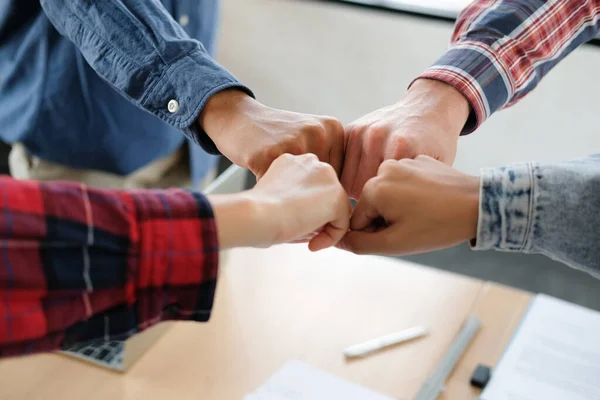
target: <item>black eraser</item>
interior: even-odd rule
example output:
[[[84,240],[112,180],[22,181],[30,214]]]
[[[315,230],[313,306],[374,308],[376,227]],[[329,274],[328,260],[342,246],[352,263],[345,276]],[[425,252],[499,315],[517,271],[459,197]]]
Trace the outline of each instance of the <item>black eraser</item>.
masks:
[[[491,377],[491,368],[487,366],[479,364],[474,371],[471,377],[471,381],[470,382],[472,386],[482,389],[485,388]]]

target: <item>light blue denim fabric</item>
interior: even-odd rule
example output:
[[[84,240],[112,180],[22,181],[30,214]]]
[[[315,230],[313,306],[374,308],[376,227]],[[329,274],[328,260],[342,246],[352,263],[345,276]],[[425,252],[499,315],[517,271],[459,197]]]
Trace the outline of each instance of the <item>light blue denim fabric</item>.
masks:
[[[514,251],[528,253],[540,253],[600,278],[600,153],[584,158],[555,163],[528,163],[512,165],[500,168],[482,170],[481,181],[480,211],[475,250],[489,250]]]

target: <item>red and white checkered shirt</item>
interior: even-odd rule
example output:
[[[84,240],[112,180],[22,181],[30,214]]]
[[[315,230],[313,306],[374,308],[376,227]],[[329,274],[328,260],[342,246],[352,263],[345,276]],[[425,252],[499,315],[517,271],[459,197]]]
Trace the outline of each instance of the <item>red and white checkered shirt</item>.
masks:
[[[79,184],[17,181],[7,177],[0,177],[0,357],[66,348],[79,341],[123,339],[165,319],[190,319],[205,322],[210,316],[217,277],[218,257],[217,234],[211,206],[203,195],[182,190],[165,190],[115,191],[91,189]]]
[[[443,81],[457,88],[469,101],[472,107],[472,113],[463,133],[470,133],[497,110],[512,105],[536,87],[544,75],[573,50],[585,42],[598,37],[600,30],[600,0],[476,0],[464,9],[458,19],[449,50],[419,77]]]

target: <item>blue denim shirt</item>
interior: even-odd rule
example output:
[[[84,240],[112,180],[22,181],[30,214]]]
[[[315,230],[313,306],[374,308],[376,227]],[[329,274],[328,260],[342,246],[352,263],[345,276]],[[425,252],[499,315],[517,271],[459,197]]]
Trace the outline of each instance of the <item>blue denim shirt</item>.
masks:
[[[107,1],[73,0],[7,0],[0,2],[0,137],[7,142],[22,142],[30,152],[41,158],[75,168],[95,169],[125,175],[148,163],[177,149],[186,140],[202,144],[213,154],[217,151],[206,135],[194,127],[197,117],[211,95],[225,88],[236,87],[250,92],[208,55],[213,47],[219,0],[117,0]],[[214,157],[191,145],[193,178],[197,183],[214,162]],[[168,110],[170,100],[178,101],[175,113]]]
[[[479,222],[475,250],[493,249],[507,251],[520,251],[528,253],[541,253],[600,278],[600,154],[564,162],[543,164],[533,162],[492,169],[483,169],[481,176],[481,188]]]

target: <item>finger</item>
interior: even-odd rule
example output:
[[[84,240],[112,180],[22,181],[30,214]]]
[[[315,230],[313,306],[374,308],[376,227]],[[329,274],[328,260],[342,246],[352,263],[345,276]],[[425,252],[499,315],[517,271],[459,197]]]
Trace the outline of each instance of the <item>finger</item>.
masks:
[[[317,236],[323,231],[325,227],[322,227],[322,228],[318,230],[302,236],[290,242],[291,243],[306,243],[310,242],[313,238]]]
[[[360,160],[360,165],[355,176],[352,188],[352,192],[354,196],[360,199],[364,187],[367,181],[377,175],[377,173],[379,166],[383,160],[380,154],[382,148],[371,148],[373,149],[363,148]]]
[[[344,130],[340,123],[337,120],[331,123],[330,139],[329,160],[330,165],[334,168],[336,172],[338,177],[341,177],[343,162],[344,164],[345,141],[344,134]]]
[[[309,244],[309,249],[312,251],[318,251],[336,245],[345,235],[348,231],[349,227],[349,217],[352,210],[351,205],[345,194],[342,194],[342,199],[343,203],[338,208],[338,214],[335,220],[326,225],[324,230],[311,240]]]
[[[345,153],[342,171],[341,182],[348,195],[354,198],[352,190],[353,189],[353,185],[357,171],[360,166],[362,150],[362,136],[351,131],[346,133],[347,141],[345,149]]]
[[[309,245],[309,249],[314,252],[325,249],[334,245],[343,237],[344,232],[337,232],[340,230],[330,225],[329,223],[321,233],[310,240]],[[337,241],[335,237],[339,237]]]
[[[370,227],[374,221],[381,217],[377,205],[376,187],[378,178],[373,178],[375,179],[366,184],[362,194],[355,208],[350,221],[350,229],[354,231],[361,231]]]
[[[302,138],[296,138],[293,146],[296,150],[297,154],[308,153],[316,155],[319,161],[329,163],[329,139],[321,135],[321,133],[317,133],[309,135]]]
[[[401,238],[393,238],[394,242],[389,239],[395,233],[391,227],[375,232],[371,232],[349,231],[338,244],[339,248],[358,254],[396,255],[400,253],[401,249],[392,247],[394,246],[391,244],[397,241],[401,242]]]

